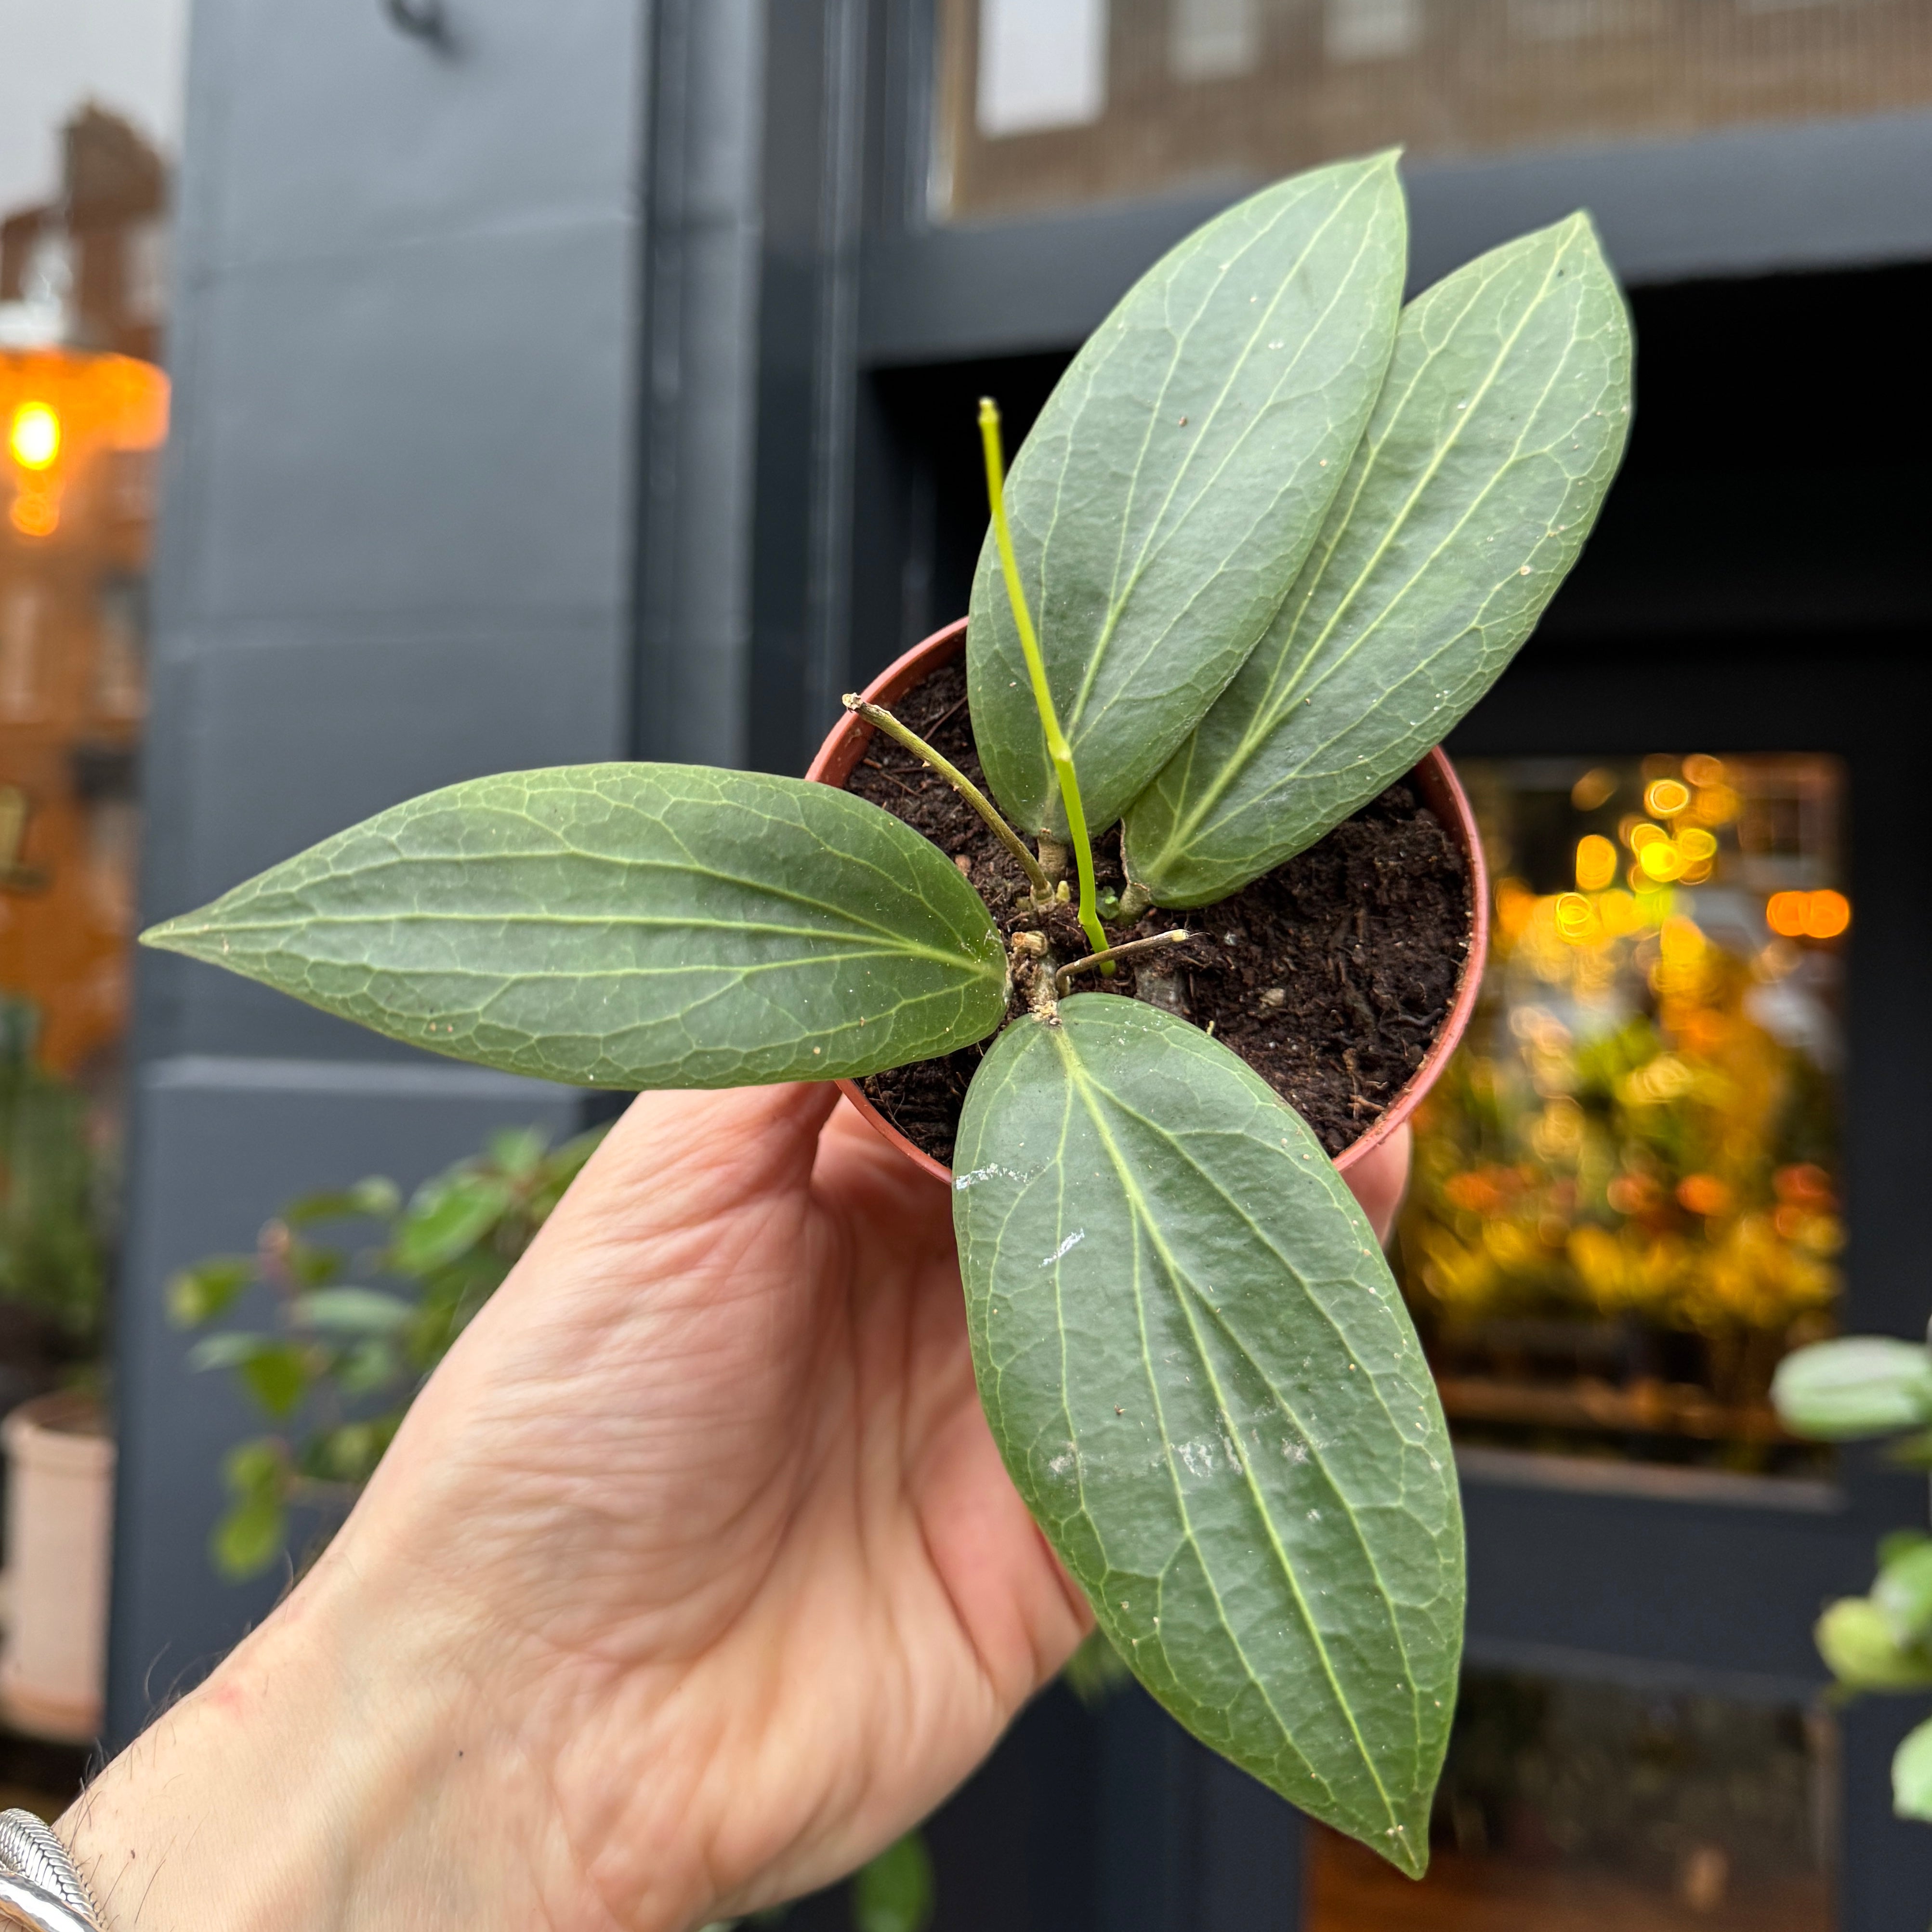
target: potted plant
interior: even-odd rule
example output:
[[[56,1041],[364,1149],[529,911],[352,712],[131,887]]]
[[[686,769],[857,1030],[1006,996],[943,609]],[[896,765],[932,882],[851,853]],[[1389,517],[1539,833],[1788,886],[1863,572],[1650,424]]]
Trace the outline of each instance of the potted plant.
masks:
[[[1187,1726],[1286,1797],[1417,1874],[1456,1691],[1462,1599],[1462,1534],[1452,1456],[1427,1368],[1375,1238],[1319,1139],[1264,1074],[1304,944],[1382,1028],[1402,962],[1372,948],[1361,894],[1403,861],[1351,859],[1352,826],[1381,815],[1444,842],[1403,782],[1498,674],[1576,555],[1618,460],[1629,422],[1629,332],[1621,296],[1582,215],[1492,251],[1402,306],[1406,214],[1389,154],[1292,177],[1210,221],[1148,272],[1073,361],[1006,478],[994,411],[982,412],[992,517],[964,639],[964,705],[986,788],[878,706],[856,712],[964,800],[1010,871],[960,864],[900,814],[836,786],[700,767],[622,764],[486,777],[400,804],[146,935],[419,1046],[543,1078],[622,1088],[853,1079],[981,1048],[958,1118],[952,1186],[974,1358],[986,1414],[1017,1486],[1135,1675]],[[1294,878],[1326,834],[1342,842],[1324,934],[1312,932]],[[1332,1042],[1350,1126],[1377,1117],[1354,1043]],[[1453,986],[1477,933],[1466,871],[1462,925],[1421,963]]]
[[[28,1003],[0,1001],[0,1330],[9,1412],[0,1431],[8,1456],[6,1648],[0,1667],[0,1706],[16,1726],[37,1735],[83,1743],[98,1735],[104,1691],[115,1446],[100,1395],[107,1246],[99,1165],[86,1094],[38,1064],[34,1051],[38,1017]]]

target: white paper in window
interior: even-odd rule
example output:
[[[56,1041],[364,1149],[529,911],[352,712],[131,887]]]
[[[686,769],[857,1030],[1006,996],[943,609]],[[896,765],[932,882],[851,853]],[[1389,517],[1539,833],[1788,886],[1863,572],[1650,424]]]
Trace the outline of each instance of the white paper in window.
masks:
[[[1424,22],[1423,0],[1327,0],[1324,18],[1324,50],[1330,61],[1346,62],[1398,57],[1414,52],[1423,43]]]
[[[1196,82],[1231,77],[1252,72],[1258,64],[1261,40],[1258,0],[1172,0],[1171,63],[1177,79]]]
[[[1092,123],[1099,118],[1105,106],[1108,0],[981,0],[976,117],[980,133],[991,138]]]

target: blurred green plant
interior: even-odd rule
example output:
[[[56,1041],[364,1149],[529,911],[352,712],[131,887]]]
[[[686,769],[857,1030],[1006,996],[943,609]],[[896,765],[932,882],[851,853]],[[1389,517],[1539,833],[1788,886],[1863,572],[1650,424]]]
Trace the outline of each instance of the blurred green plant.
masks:
[[[1819,1342],[1792,1353],[1779,1366],[1771,1393],[1782,1420],[1793,1432],[1832,1442],[1891,1437],[1890,1457],[1907,1467],[1932,1471],[1932,1340],[1924,1347],[1887,1337],[1850,1336]],[[1840,1599],[1828,1606],[1814,1628],[1817,1648],[1844,1693],[1922,1694],[1932,1689],[1932,1534],[1906,1528],[1887,1535],[1878,1544],[1878,1574],[1867,1596]],[[1900,1816],[1932,1822],[1932,1718],[1910,1732],[1894,1755],[1892,1769],[1894,1812]]]
[[[237,1581],[265,1571],[288,1550],[292,1510],[307,1506],[338,1521],[370,1476],[422,1383],[524,1251],[602,1136],[601,1127],[551,1148],[546,1131],[534,1127],[499,1132],[484,1150],[427,1180],[405,1202],[395,1183],[378,1177],[292,1202],[263,1227],[254,1254],[212,1256],[174,1275],[167,1286],[168,1310],[179,1326],[204,1328],[228,1313],[246,1290],[263,1283],[274,1292],[280,1319],[275,1331],[223,1330],[201,1340],[190,1358],[195,1369],[230,1370],[253,1406],[280,1428],[231,1449],[223,1471],[232,1502],[211,1536],[211,1557],[220,1573]],[[316,1230],[374,1222],[382,1238],[355,1260],[314,1238]]]
[[[55,1344],[68,1358],[92,1366],[98,1363],[104,1340],[111,1180],[90,1136],[88,1098],[80,1090],[38,1064],[34,1052],[40,1018],[32,1003],[0,995],[0,1298],[31,1310],[46,1323]]]

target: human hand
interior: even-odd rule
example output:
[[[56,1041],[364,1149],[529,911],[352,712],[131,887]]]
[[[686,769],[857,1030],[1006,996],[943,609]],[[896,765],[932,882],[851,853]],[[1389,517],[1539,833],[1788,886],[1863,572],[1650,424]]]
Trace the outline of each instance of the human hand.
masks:
[[[850,1869],[925,1814],[979,1762],[1024,1702],[1059,1667],[1091,1619],[1006,1480],[974,1392],[946,1190],[890,1150],[824,1087],[644,1096],[618,1124],[540,1238],[427,1387],[348,1526],[287,1604],[99,1781],[66,1827],[95,1877],[110,1926],[206,1928],[521,1924],[664,1932],[807,1892]],[[1350,1174],[1382,1230],[1399,1196],[1407,1145],[1402,1136]]]

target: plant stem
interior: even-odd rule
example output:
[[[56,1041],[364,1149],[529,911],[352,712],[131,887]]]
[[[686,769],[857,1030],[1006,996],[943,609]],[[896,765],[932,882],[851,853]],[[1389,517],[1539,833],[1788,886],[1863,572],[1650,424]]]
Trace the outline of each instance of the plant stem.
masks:
[[[1060,968],[1054,975],[1055,994],[1064,996],[1066,990],[1066,982],[1073,975],[1097,967],[1105,974],[1110,972],[1114,963],[1126,958],[1185,942],[1191,935],[1186,929],[1175,928],[1166,932],[1126,942],[1110,948],[1106,948]]]
[[[1078,868],[1079,922],[1096,956],[1106,952],[1106,938],[1096,914],[1094,858],[1070,745],[1060,724],[1024,595],[1013,549],[1004,500],[1004,461],[998,409],[990,397],[982,397],[979,416],[992,518],[1007,595],[1029,673],[1034,699],[1059,785]]]
[[[898,742],[948,782],[975,810],[1014,858],[1027,878],[1036,903],[1051,902],[1054,890],[1038,862],[988,797],[962,772],[886,710],[848,692],[842,700],[845,708]]]

